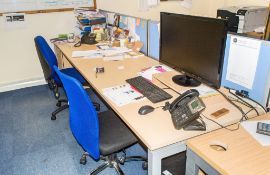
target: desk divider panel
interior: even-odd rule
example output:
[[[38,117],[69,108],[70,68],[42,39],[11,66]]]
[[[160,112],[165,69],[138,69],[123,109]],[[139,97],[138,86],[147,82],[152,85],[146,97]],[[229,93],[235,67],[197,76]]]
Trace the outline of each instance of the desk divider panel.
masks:
[[[228,35],[227,37],[225,53],[224,58],[223,70],[222,75],[222,80],[221,84],[222,86],[241,91],[242,90],[247,91],[250,98],[258,102],[265,107],[266,107],[267,104],[269,99],[270,79],[270,42],[261,40],[261,46],[255,75],[252,87],[252,89],[249,89],[241,85],[235,83],[226,79],[227,70],[228,62],[230,47],[231,35]],[[249,39],[253,40],[255,39],[251,38]]]
[[[148,40],[149,47],[148,48],[149,57],[150,57],[154,59],[159,60],[160,38],[160,31],[159,26],[160,22],[156,21],[148,21],[148,31],[149,35]]]
[[[133,36],[135,36],[135,40],[139,40],[139,41],[143,42],[143,47],[141,51],[146,55],[148,55],[148,25],[147,27],[148,23],[146,19],[145,19],[133,17],[130,16],[120,15],[119,27],[123,29],[129,29],[130,34]]]

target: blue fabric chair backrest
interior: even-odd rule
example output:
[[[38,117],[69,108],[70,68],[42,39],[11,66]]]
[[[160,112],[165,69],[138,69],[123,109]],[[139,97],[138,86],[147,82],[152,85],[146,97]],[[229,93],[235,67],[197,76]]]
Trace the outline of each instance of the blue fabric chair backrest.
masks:
[[[54,70],[53,71],[53,66],[57,66],[57,59],[54,53],[46,41],[42,36],[36,36],[34,40],[37,45],[37,46],[40,50],[40,52],[46,60],[46,61],[49,65],[51,70],[51,78],[54,79],[55,83],[59,85],[61,84],[61,82],[58,77]]]
[[[62,82],[68,98],[69,103],[70,117],[70,127],[72,132],[74,136],[78,142],[89,154],[89,155],[95,159],[99,159],[100,155],[99,146],[99,122],[97,113],[94,106],[87,93],[79,81],[59,71],[58,67],[54,66],[54,70],[58,75]]]

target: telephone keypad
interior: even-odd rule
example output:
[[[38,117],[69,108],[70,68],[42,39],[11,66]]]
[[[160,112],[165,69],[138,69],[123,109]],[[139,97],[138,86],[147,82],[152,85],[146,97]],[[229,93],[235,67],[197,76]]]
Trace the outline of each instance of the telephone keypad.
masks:
[[[184,126],[190,121],[194,120],[198,118],[198,116],[194,115],[193,117],[192,114],[186,105],[184,105],[180,108],[179,108],[172,112],[171,117],[172,115],[173,122],[176,129],[180,129]]]

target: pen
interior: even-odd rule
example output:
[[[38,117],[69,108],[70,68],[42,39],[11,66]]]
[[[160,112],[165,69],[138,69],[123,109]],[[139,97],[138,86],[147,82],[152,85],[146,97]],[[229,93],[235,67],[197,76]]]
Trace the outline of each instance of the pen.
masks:
[[[144,98],[144,96],[140,96],[140,97],[133,98],[136,100],[138,100]]]

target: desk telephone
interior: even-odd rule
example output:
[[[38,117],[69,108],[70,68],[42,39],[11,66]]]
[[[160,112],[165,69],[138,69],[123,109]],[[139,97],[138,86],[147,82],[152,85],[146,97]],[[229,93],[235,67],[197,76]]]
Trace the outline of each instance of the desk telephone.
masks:
[[[82,35],[84,36],[82,36],[80,41],[73,46],[78,47],[82,45],[80,44],[91,44],[89,45],[94,44],[95,44],[98,42],[94,39],[96,39],[96,34],[94,33],[87,32]]]
[[[188,125],[193,122],[197,119],[199,118],[201,112],[205,109],[205,105],[201,99],[199,97],[199,93],[197,90],[193,89],[187,91],[182,94],[177,98],[170,104],[169,111],[171,114],[172,120],[175,128],[179,130],[180,129]]]

